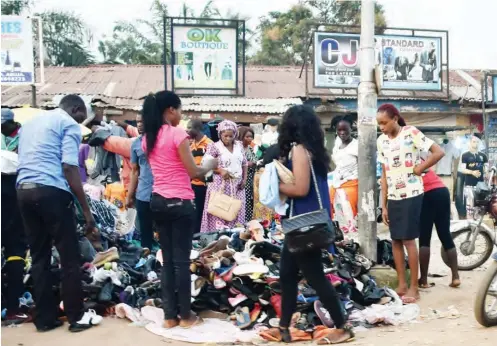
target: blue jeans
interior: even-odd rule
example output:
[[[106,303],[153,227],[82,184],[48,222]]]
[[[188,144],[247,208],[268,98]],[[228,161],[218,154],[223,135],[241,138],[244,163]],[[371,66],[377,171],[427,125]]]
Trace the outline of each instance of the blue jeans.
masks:
[[[191,308],[191,289],[190,258],[196,213],[195,204],[192,200],[184,200],[175,198],[171,199],[167,199],[155,193],[152,196],[150,204],[154,219],[159,230],[159,238],[163,256],[163,267],[161,271],[161,284],[163,299],[163,306],[165,319],[176,319],[179,313],[181,319],[186,319],[190,318]]]

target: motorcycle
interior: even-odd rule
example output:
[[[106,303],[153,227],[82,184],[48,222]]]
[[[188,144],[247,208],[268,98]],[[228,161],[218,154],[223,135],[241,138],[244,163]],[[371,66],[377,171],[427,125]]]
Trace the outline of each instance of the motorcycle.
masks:
[[[482,326],[486,327],[497,326],[497,252],[492,255],[493,260],[489,268],[488,268],[477,292],[474,306],[475,318]]]
[[[497,186],[492,182],[497,171],[497,167],[491,167],[488,182],[480,182],[473,188],[474,196],[473,219],[451,221],[451,234],[458,252],[458,269],[462,271],[468,271],[479,267],[487,261],[492,254],[494,246],[497,246],[497,235],[495,225],[497,225]],[[483,220],[488,215],[493,219],[494,225],[493,231]],[[448,259],[446,255],[445,250],[441,247],[441,253],[443,261],[449,266]]]

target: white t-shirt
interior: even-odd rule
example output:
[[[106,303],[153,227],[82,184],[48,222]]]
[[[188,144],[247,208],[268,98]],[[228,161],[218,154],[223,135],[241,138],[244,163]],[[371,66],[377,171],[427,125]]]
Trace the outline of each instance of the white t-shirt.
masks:
[[[428,152],[434,142],[415,127],[411,126],[404,126],[396,138],[390,139],[387,135],[383,134],[377,139],[378,159],[385,167],[388,189],[388,200],[400,200],[417,196],[424,192],[423,182],[422,177],[418,176],[413,173],[413,168],[421,162],[421,151]]]
[[[344,148],[339,148],[342,144],[341,140],[337,137],[332,153],[332,159],[336,166],[336,168],[333,173],[333,179],[332,183],[333,187],[338,188],[344,183],[348,181],[358,179],[358,141],[354,139]]]

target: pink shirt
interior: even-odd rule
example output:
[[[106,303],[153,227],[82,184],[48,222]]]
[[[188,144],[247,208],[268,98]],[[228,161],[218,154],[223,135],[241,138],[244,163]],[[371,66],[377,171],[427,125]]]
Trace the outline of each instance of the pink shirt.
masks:
[[[434,171],[430,169],[423,177],[424,191],[425,192],[427,192],[435,189],[442,188],[446,187],[442,180],[438,177]]]
[[[166,198],[177,198],[190,200],[194,199],[194,193],[191,186],[191,179],[179,156],[178,148],[181,143],[189,137],[186,131],[178,127],[173,127],[167,124],[162,126],[158,133],[157,139],[154,150],[150,153],[148,157],[154,179],[153,192],[158,194]],[[143,135],[142,144],[142,148],[146,153],[146,137]]]

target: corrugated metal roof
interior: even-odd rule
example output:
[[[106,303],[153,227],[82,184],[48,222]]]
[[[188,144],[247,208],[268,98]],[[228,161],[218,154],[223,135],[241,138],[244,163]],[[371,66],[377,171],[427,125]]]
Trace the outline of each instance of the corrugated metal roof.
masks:
[[[141,105],[143,99],[148,93],[163,89],[164,85],[164,75],[163,66],[155,65],[98,65],[86,67],[46,67],[45,72],[45,85],[37,89],[37,95],[38,105],[43,106],[46,102],[51,100],[53,95],[75,93],[82,95],[92,95],[103,102],[108,106],[124,109],[135,109]],[[299,78],[301,68],[297,66],[246,66],[246,98],[228,97],[222,97],[224,104],[214,103],[204,99],[218,99],[214,97],[205,98],[197,105],[192,104],[192,108],[205,110],[230,111],[242,111],[244,105],[248,105],[247,101],[238,102],[232,100],[263,99],[267,100],[306,98],[305,73]],[[477,101],[482,99],[480,93],[455,71],[449,72],[451,99]],[[2,106],[17,107],[31,103],[31,86],[2,86]],[[445,99],[447,94],[436,92],[423,92],[391,91],[383,90],[379,98],[398,99]],[[332,99],[351,98],[356,98],[356,90],[326,89],[316,89],[312,87],[312,66],[308,70],[308,86],[309,93]],[[279,106],[273,105],[274,101],[258,101],[250,106],[256,108],[251,112],[261,112],[271,106],[275,113]],[[476,80],[481,80],[483,75],[480,71],[464,70]],[[183,98],[186,105],[188,98]],[[169,72],[169,86],[171,85]],[[242,86],[240,81],[240,91]]]
[[[302,100],[298,98],[270,99],[256,99],[237,97],[191,97],[193,98],[185,97],[182,100],[182,109],[186,111],[203,112],[232,112],[281,114],[285,112],[290,106],[302,104]],[[140,110],[142,106],[143,100],[136,100],[117,98],[105,100],[114,101],[111,105],[104,100],[92,102],[95,106],[106,107],[111,106],[117,108]]]

